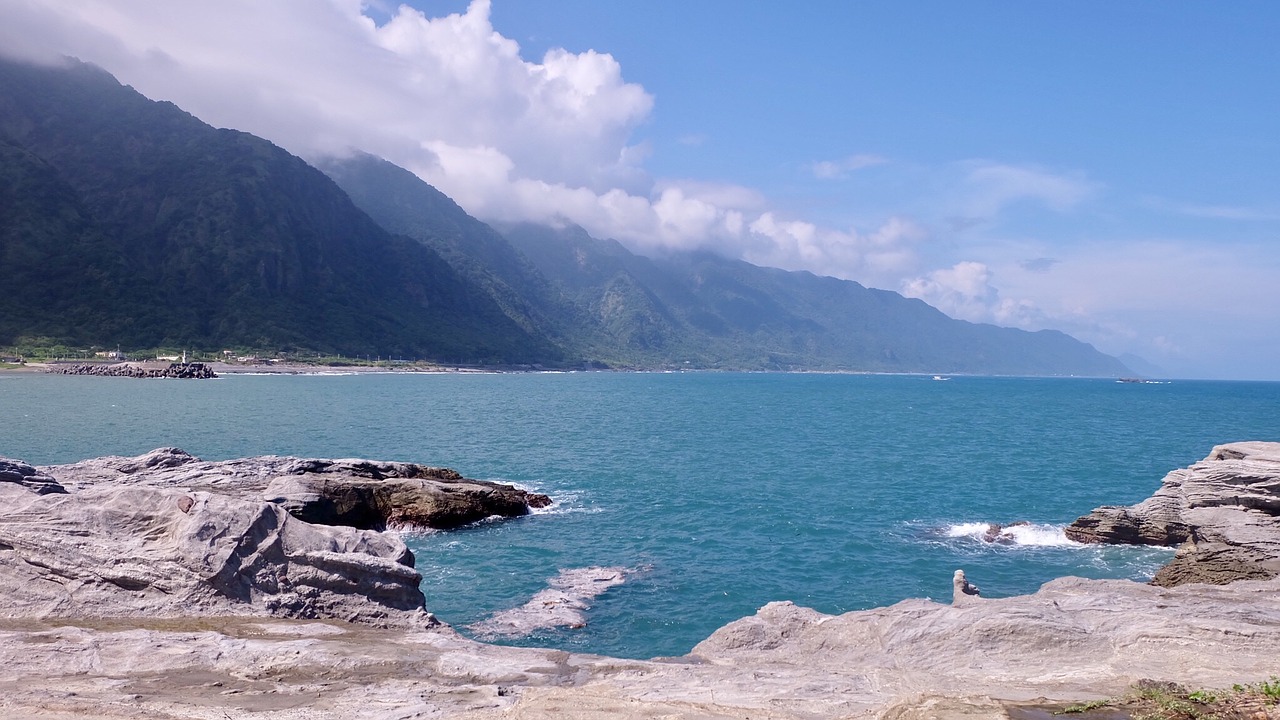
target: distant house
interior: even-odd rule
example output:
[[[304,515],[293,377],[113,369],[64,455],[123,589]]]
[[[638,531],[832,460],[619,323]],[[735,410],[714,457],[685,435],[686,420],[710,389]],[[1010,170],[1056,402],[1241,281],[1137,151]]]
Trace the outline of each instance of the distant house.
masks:
[[[115,351],[103,351],[95,352],[95,357],[107,359],[122,359],[122,353],[118,350]]]
[[[163,361],[176,362],[180,360],[180,356],[176,355],[171,355],[163,356],[157,355],[156,358],[157,361]]]

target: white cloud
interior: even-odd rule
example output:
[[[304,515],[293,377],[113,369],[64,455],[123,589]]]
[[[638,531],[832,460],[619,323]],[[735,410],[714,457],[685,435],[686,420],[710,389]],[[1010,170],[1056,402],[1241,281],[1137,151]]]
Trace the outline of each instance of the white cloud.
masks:
[[[1035,168],[987,162],[970,162],[967,166],[956,200],[958,207],[957,216],[964,218],[987,218],[997,215],[1008,206],[1021,201],[1034,201],[1060,213],[1070,210],[1096,192],[1097,186],[1083,178],[1058,174]]]
[[[638,85],[623,80],[620,66],[610,54],[552,49],[537,63],[522,59],[518,44],[493,30],[488,0],[474,0],[466,12],[432,19],[405,5],[379,26],[352,0],[221,0],[216,3],[176,0],[148,5],[121,0],[22,0],[5,9],[0,39],[12,53],[65,53],[99,64],[150,97],[171,100],[212,124],[239,128],[264,136],[299,154],[314,155],[360,148],[406,165],[428,162],[424,148],[451,148],[454,158],[505,156],[520,177],[601,191],[623,186],[643,186],[642,153],[627,145],[633,129],[648,117],[654,99]],[[37,26],[39,42],[14,35]],[[455,164],[447,175],[469,175],[467,167]]]
[[[843,231],[824,228],[805,221],[782,219],[772,212],[765,212],[747,226],[753,240],[743,257],[753,263],[793,270],[809,270],[822,274],[854,280],[877,287],[891,286],[903,273],[914,270],[919,261],[915,247],[928,235],[924,229],[906,217],[891,217],[872,233],[861,233],[854,229]]]
[[[650,148],[632,141],[633,130],[648,119],[654,100],[641,86],[625,81],[618,61],[604,52],[551,49],[536,63],[522,58],[520,45],[492,28],[489,0],[473,0],[465,12],[434,19],[403,5],[379,23],[359,0],[222,0],[216,3],[182,0],[146,5],[128,0],[23,0],[0,11],[0,45],[13,53],[77,56],[102,66],[150,97],[170,100],[208,122],[259,134],[305,157],[359,150],[378,154],[414,172],[484,220],[576,222],[596,236],[617,238],[640,250],[705,247],[765,264],[893,285],[896,273],[915,267],[914,245],[924,232],[910,221],[896,217],[871,234],[826,229],[803,221],[783,220],[757,190],[727,183],[649,178],[643,167]],[[842,173],[885,162],[873,155],[856,155],[831,164]],[[690,134],[679,142],[697,146],[706,137]]]
[[[1142,199],[1148,205],[1156,209],[1191,217],[1222,220],[1267,222],[1280,220],[1280,211],[1274,208],[1263,208],[1233,205],[1176,202],[1153,196],[1148,196]]]
[[[1062,330],[1111,354],[1133,353],[1177,373],[1249,378],[1275,377],[1274,348],[1280,345],[1280,328],[1274,321],[1274,308],[1280,306],[1280,286],[1273,281],[1280,272],[1280,257],[1263,243],[1225,243],[1209,248],[1188,240],[1155,239],[1120,243],[1099,241],[1057,248],[1053,264],[1026,263],[1026,257],[1040,257],[1045,248],[1039,242],[1006,240],[966,248],[975,258],[907,280],[900,287],[904,294],[922,299],[956,318],[1035,330],[1049,328]]]
[[[990,322],[999,301],[997,290],[990,284],[991,276],[989,268],[981,262],[962,261],[949,268],[934,270],[926,275],[902,282],[901,293],[907,296],[921,299],[953,317],[976,322]]]
[[[815,162],[809,168],[817,179],[832,180],[846,179],[851,173],[861,169],[887,163],[887,159],[877,155],[867,154],[856,154],[840,160]]]

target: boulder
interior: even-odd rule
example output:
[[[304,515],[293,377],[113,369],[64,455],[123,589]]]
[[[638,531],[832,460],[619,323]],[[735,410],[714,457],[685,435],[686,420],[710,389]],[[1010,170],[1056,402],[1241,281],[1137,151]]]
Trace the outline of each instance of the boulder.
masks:
[[[1170,564],[1157,573],[1154,583],[1166,586],[1195,582],[1221,584],[1240,579],[1264,579],[1280,576],[1280,443],[1260,442],[1240,442],[1216,446],[1204,460],[1166,475],[1160,488],[1149,498],[1131,507],[1103,506],[1078,519],[1065,530],[1067,537],[1078,542],[1180,546],[1178,554]]]
[[[176,448],[161,448],[136,457],[105,457],[42,469],[69,485],[87,487],[102,484],[126,484],[199,490],[274,503],[300,519],[316,524],[345,525],[363,529],[451,529],[492,516],[516,517],[552,503],[549,497],[500,483],[468,479],[453,470],[410,463],[352,459],[301,459],[293,457],[266,456],[207,462]]]
[[[140,617],[182,617],[261,615],[294,618],[334,618],[390,626],[430,625],[410,552],[397,536],[352,528],[315,526],[295,519],[276,504],[207,492],[139,485],[89,487],[62,494],[41,494],[20,484],[0,483],[0,616],[13,618]]]

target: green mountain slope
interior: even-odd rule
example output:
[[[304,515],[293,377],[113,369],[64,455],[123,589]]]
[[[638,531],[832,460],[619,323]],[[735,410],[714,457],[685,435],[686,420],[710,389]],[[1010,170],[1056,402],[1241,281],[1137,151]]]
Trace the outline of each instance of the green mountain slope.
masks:
[[[0,345],[32,334],[80,343],[133,346],[300,348],[331,352],[416,356],[456,362],[534,362],[543,360],[550,346],[543,338],[512,321],[489,296],[422,243],[388,233],[359,210],[327,176],[265,140],[240,132],[212,128],[170,104],[150,101],[97,68],[77,63],[51,69],[0,60],[0,274],[11,289],[0,301]]]
[[[955,320],[918,300],[844,280],[766,268],[705,253],[677,253],[657,260],[634,255],[616,242],[594,239],[580,228],[555,229],[525,224],[503,228],[508,239],[608,329],[613,337],[635,357],[681,365],[770,369],[834,369],[895,372],[1112,376],[1128,372],[1121,362],[1058,331],[1031,332]]]
[[[486,292],[511,320],[531,334],[550,340],[544,355],[565,360],[597,357],[606,352],[607,342],[584,314],[541,274],[534,265],[490,226],[469,215],[451,199],[410,172],[380,158],[362,153],[349,158],[328,158],[315,164],[335,181],[361,209],[388,231],[418,240],[441,255],[455,271]]]

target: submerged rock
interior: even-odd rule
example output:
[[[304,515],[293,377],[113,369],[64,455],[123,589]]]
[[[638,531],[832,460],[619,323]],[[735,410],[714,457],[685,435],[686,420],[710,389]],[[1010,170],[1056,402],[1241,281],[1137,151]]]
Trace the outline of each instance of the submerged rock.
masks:
[[[529,635],[537,631],[562,627],[574,629],[584,627],[587,621],[585,613],[591,606],[589,601],[610,588],[623,583],[632,571],[619,567],[589,567],[563,570],[548,582],[549,587],[536,594],[526,603],[520,607],[495,613],[492,617],[470,626],[471,630],[483,637],[520,637]]]
[[[1064,531],[1071,540],[1088,543],[1137,544],[1180,546],[1178,555],[1155,575],[1154,584],[1169,586],[1195,582],[1222,584],[1241,579],[1265,579],[1280,576],[1280,443],[1260,442],[1240,442],[1217,446],[1203,461],[1167,474],[1160,488],[1149,499],[1130,507],[1103,506],[1076,520]]]

